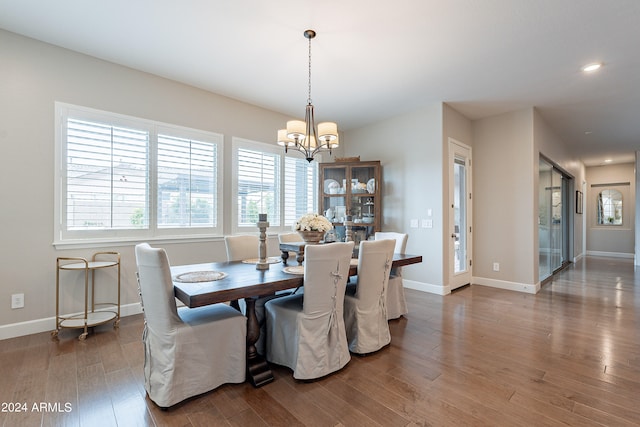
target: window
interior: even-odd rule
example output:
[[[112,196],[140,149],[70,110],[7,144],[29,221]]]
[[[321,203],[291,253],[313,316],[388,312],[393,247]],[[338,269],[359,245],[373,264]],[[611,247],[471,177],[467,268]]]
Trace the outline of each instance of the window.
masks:
[[[159,228],[211,227],[216,228],[217,222],[217,145],[206,142],[160,134],[158,134],[158,183],[157,188],[158,212],[157,223]]]
[[[598,193],[597,200],[597,225],[622,225],[622,204],[623,200],[621,191],[612,189],[605,189]]]
[[[284,189],[284,225],[290,227],[304,214],[317,211],[317,181],[318,171],[317,162],[309,162],[304,158],[299,157],[285,156]]]
[[[255,227],[259,213],[266,213],[269,221],[276,226],[280,223],[279,189],[280,179],[280,159],[278,155],[245,148],[238,148],[236,165],[237,175],[237,227]]]
[[[71,242],[87,242],[98,239],[115,241],[156,238],[173,236],[222,235],[221,212],[218,201],[221,190],[221,165],[222,135],[214,134],[60,103],[56,103],[57,130],[56,145],[56,243]]]
[[[288,156],[278,146],[233,138],[234,151],[233,162],[234,171],[233,196],[235,201],[233,218],[234,218],[233,228],[235,232],[255,232],[259,213],[266,213],[270,225],[269,230],[273,232],[285,231],[303,214],[316,211],[317,199],[317,181],[318,171],[317,162],[308,162],[304,157],[297,157],[295,151]]]

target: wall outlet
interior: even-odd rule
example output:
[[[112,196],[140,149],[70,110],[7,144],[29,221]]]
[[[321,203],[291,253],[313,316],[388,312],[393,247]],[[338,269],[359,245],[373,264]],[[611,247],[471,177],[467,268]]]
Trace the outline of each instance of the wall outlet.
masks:
[[[12,294],[11,297],[11,308],[14,309],[24,308],[24,295],[25,294],[22,293],[18,294]]]
[[[494,262],[493,265],[493,271],[497,271],[496,272],[500,271],[500,264],[498,262]]]

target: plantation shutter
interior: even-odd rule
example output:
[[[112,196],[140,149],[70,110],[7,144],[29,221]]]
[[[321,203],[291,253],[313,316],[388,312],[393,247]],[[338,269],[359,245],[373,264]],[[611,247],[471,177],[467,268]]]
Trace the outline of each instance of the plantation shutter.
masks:
[[[292,226],[296,220],[306,213],[315,212],[317,188],[317,162],[308,162],[305,158],[289,157],[285,157],[284,214],[284,226]]]
[[[267,213],[270,224],[280,226],[280,202],[278,198],[280,193],[280,155],[276,154],[243,148],[238,148],[237,153],[237,180],[238,184],[237,193],[238,227],[254,226],[258,222],[258,213]]]
[[[69,118],[67,122],[66,163],[66,202],[65,221],[67,230],[94,230],[148,228],[149,224],[148,205],[148,174],[149,132],[145,130],[122,127]]]
[[[217,227],[217,154],[217,145],[212,143],[158,134],[158,171],[157,176],[158,228]]]

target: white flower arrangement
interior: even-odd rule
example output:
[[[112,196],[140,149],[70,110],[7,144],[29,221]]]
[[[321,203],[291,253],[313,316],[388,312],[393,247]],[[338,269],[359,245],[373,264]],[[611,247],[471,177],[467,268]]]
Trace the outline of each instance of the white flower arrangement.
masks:
[[[332,223],[325,217],[321,215],[313,213],[308,213],[299,218],[293,226],[293,230],[298,231],[320,231],[325,232],[333,229]]]

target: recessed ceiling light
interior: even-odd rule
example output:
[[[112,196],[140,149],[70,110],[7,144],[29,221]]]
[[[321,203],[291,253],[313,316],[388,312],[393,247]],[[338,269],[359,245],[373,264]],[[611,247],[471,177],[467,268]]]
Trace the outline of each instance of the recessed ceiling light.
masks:
[[[593,133],[592,131],[585,131],[584,133],[585,135],[589,135]]]
[[[605,159],[604,162],[607,163],[611,163],[612,161],[612,159]]]
[[[600,62],[596,62],[598,63],[594,63],[588,64],[583,67],[582,66],[582,71],[585,72],[590,73],[595,71],[601,68],[603,64]]]

